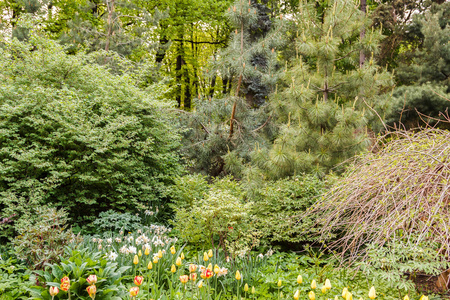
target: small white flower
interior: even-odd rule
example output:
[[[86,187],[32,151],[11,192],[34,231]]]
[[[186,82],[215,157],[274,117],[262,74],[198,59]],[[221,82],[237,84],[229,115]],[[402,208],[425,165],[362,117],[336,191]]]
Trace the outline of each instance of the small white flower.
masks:
[[[128,249],[128,252],[134,254],[136,254],[136,247],[132,246],[131,245]]]
[[[261,259],[265,258],[264,257],[264,256],[261,252],[257,257]]]
[[[108,256],[109,260],[114,261],[115,261],[118,256],[118,254],[114,252],[110,252],[110,254]]]
[[[118,237],[116,237],[115,240],[117,243],[121,243],[122,239]]]
[[[93,243],[97,242],[97,239],[96,238],[92,238],[92,242],[95,242]]]
[[[122,246],[124,247],[121,247],[119,251],[121,253],[125,253],[123,254],[128,253],[128,248],[126,246]]]
[[[106,240],[108,244],[111,244],[112,242],[112,238],[109,238]]]

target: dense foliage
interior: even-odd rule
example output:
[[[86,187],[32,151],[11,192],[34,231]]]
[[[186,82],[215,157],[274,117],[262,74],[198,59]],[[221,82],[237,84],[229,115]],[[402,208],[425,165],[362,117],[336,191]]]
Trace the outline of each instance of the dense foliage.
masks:
[[[163,113],[168,106],[157,101],[152,93],[152,87],[144,91],[136,87],[137,80],[133,74],[113,75],[105,68],[90,62],[95,58],[84,54],[68,55],[56,43],[34,36],[30,44],[13,41],[0,49],[1,55],[0,127],[1,131],[0,204],[1,214],[14,220],[18,218],[30,218],[36,208],[43,204],[49,204],[67,209],[73,222],[81,224],[93,219],[99,212],[109,209],[123,211],[127,209],[146,208],[150,203],[161,199],[167,185],[171,184],[173,176],[181,172],[177,150],[180,142],[176,131],[170,124],[169,115]],[[2,230],[2,236],[10,236],[12,231]],[[155,93],[162,89],[155,86]],[[1,226],[8,228],[10,222]]]

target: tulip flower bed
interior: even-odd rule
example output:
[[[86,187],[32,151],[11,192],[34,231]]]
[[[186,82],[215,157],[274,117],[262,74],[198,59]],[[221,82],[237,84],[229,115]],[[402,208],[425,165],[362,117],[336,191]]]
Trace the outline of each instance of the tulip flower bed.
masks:
[[[335,267],[331,258],[324,259],[310,250],[308,255],[299,255],[292,253],[274,253],[271,249],[265,253],[247,253],[239,257],[228,257],[221,251],[211,249],[199,252],[191,252],[176,244],[177,239],[168,236],[170,229],[162,226],[151,226],[148,230],[131,233],[123,233],[105,238],[86,238],[84,242],[67,248],[64,256],[59,263],[49,264],[45,270],[37,272],[37,280],[40,284],[29,289],[32,299],[174,299],[294,299],[317,300],[334,299],[338,300],[369,299],[419,299],[420,295],[412,291],[401,291],[390,288],[385,282],[370,281],[360,273]],[[428,300],[425,296],[420,300]]]

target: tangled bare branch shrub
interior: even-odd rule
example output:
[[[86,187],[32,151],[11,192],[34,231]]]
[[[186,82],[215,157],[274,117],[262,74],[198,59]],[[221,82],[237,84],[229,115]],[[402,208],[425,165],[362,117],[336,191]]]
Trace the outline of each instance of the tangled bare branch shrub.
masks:
[[[368,153],[356,160],[343,177],[314,207],[312,213],[319,215],[319,222],[323,224],[322,234],[324,238],[331,233],[339,233],[340,238],[334,241],[331,246],[346,254],[350,254],[349,258],[352,260],[364,254],[364,244],[373,243],[382,246],[390,240],[399,238],[407,243],[435,242],[440,248],[436,250],[448,260],[450,259],[450,192],[450,132],[444,130],[428,129],[418,132],[396,132],[378,141],[384,144],[381,150],[376,153]]]

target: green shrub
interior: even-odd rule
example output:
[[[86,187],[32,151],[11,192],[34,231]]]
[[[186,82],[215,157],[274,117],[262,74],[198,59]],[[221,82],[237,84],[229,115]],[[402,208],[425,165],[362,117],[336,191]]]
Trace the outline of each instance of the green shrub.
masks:
[[[142,227],[142,221],[140,217],[136,215],[129,213],[124,213],[116,212],[113,210],[108,210],[108,211],[100,213],[98,218],[93,222],[97,234],[108,232],[120,232],[118,231],[127,232],[136,231]]]
[[[325,180],[320,180],[317,176],[304,174],[303,175],[271,182],[267,182],[260,188],[252,192],[252,199],[255,204],[252,207],[252,213],[255,217],[257,226],[263,236],[260,238],[269,243],[288,243],[313,242],[317,240],[317,234],[320,228],[315,225],[316,221],[314,216],[304,216],[306,212],[316,201],[318,196],[322,194],[330,183]]]
[[[113,75],[106,68],[92,63],[96,53],[89,56],[82,53],[75,55],[66,55],[61,47],[55,43],[32,35],[29,44],[16,41],[6,42],[0,52],[0,142],[2,146],[0,150],[0,215],[20,218],[46,202],[67,209],[72,220],[80,225],[93,220],[100,212],[112,209],[119,211],[140,208],[145,209],[153,201],[159,201],[172,181],[173,176],[180,174],[181,168],[177,151],[180,139],[166,110],[169,106],[158,101],[150,88],[145,91],[138,88],[132,74]],[[11,228],[2,227],[2,236],[12,236]]]
[[[18,234],[13,240],[14,249],[20,259],[26,260],[31,269],[41,269],[47,263],[54,263],[59,261],[60,257],[64,252],[64,247],[73,242],[79,241],[79,237],[75,236],[70,229],[67,229],[67,222],[68,220],[66,211],[44,206],[37,208],[35,217],[30,219],[26,218],[22,218],[17,222],[16,227]]]
[[[228,177],[214,181],[206,191],[206,181],[200,177],[187,177],[186,180],[179,181],[179,185],[186,186],[193,185],[201,187],[200,192],[195,194],[196,198],[189,198],[188,189],[180,195],[174,206],[176,213],[173,223],[175,231],[178,232],[181,238],[192,245],[196,245],[199,247],[220,247],[229,251],[234,255],[242,253],[246,253],[259,244],[258,234],[251,221],[251,211],[252,203],[245,202],[243,198],[244,194],[243,190],[239,183]]]
[[[0,299],[2,300],[25,299],[29,299],[30,294],[29,293],[28,288],[35,284],[35,277],[32,273],[30,269],[27,269],[27,267],[23,261],[19,261],[13,253],[6,251],[0,251]]]

